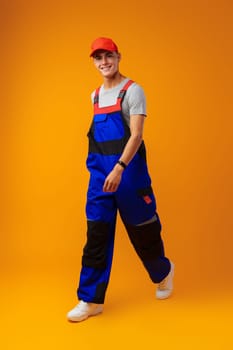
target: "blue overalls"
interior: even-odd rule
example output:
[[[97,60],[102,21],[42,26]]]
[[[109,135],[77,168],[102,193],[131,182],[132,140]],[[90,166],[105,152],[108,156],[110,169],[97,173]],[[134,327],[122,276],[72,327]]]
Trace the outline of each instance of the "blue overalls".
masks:
[[[115,105],[99,108],[99,89],[96,90],[94,100],[94,117],[88,134],[89,142],[89,149],[87,161],[87,167],[90,173],[89,185],[87,195],[86,211],[87,221],[87,241],[83,250],[81,274],[77,293],[79,300],[103,304],[110,275],[112,260],[117,212],[118,210],[128,234],[130,240],[153,282],[158,283],[166,277],[170,269],[170,262],[164,255],[163,243],[160,235],[161,225],[156,209],[156,204],[147,167],[144,141],[122,175],[121,183],[115,193],[103,192],[103,186],[105,179],[111,171],[119,159],[130,136],[130,129],[122,115],[121,105],[128,88],[134,81],[129,80],[120,92]],[[141,224],[155,216],[155,221],[142,225]]]

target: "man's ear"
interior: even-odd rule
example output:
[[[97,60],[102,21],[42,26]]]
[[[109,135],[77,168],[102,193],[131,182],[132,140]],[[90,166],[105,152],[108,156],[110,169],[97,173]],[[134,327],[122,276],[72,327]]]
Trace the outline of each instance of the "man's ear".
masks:
[[[122,55],[121,57],[121,53],[118,53],[118,58],[120,62]]]

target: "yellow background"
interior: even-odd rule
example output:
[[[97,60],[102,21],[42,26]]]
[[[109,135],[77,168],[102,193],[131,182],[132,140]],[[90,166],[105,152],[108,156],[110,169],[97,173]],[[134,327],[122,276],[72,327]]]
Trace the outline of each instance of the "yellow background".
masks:
[[[65,349],[83,346],[87,349],[132,348],[201,348],[212,349],[229,348],[232,343],[231,333],[233,276],[232,245],[232,69],[232,2],[227,0],[211,1],[131,1],[45,1],[1,0],[1,103],[0,140],[1,247],[1,334],[2,349]],[[75,305],[82,250],[85,240],[86,226],[84,209],[88,176],[85,166],[87,147],[86,133],[92,116],[90,94],[101,82],[101,78],[95,70],[89,57],[90,42],[98,36],[112,37],[117,43],[122,54],[121,72],[142,85],[147,97],[148,116],[146,120],[144,137],[147,145],[149,166],[163,227],[163,235],[167,254],[176,264],[175,291],[173,298],[164,302],[155,301],[154,289],[128,241],[122,224],[118,222],[115,252],[110,286],[108,290],[104,314],[81,324],[69,324],[66,320],[66,312]]]

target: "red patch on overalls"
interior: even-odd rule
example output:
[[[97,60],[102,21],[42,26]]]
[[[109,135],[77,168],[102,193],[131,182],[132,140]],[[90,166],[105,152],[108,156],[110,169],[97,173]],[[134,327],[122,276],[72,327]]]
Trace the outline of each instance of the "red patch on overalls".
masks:
[[[144,201],[148,204],[150,204],[152,202],[151,198],[147,195],[145,196],[143,196]]]

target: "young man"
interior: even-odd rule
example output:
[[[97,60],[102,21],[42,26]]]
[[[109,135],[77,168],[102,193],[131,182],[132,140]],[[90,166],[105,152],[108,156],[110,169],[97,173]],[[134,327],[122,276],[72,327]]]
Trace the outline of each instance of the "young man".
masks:
[[[165,299],[171,295],[173,287],[174,264],[165,257],[161,234],[161,224],[156,209],[156,204],[147,167],[145,147],[143,140],[143,126],[146,114],[145,97],[142,88],[137,84],[121,74],[119,70],[119,64],[121,57],[117,46],[111,39],[102,37],[96,39],[91,46],[91,55],[95,66],[103,78],[103,85],[92,94],[92,100],[94,108],[94,117],[88,134],[89,142],[89,149],[87,161],[87,167],[90,173],[90,180],[87,195],[86,213],[87,219],[87,241],[83,250],[81,274],[77,293],[79,301],[78,305],[67,314],[68,320],[76,322],[84,320],[103,311],[103,305],[110,275],[113,251],[116,220],[117,211],[119,212],[131,242],[135,250],[153,282],[158,284],[156,294],[157,299]]]

